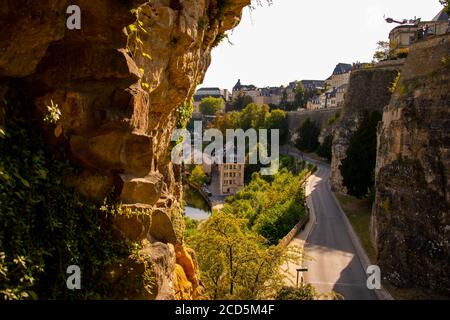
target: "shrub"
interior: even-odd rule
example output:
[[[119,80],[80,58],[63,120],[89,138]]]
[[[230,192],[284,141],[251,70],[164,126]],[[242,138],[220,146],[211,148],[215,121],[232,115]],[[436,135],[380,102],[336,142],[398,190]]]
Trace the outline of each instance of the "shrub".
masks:
[[[374,174],[376,160],[377,138],[376,133],[378,124],[381,120],[381,114],[376,111],[369,113],[367,112],[363,115],[363,119],[358,130],[353,135],[350,140],[346,158],[342,162],[340,169],[343,179],[343,183],[350,195],[360,198],[368,194],[370,188],[373,188],[375,179]]]
[[[276,300],[315,300],[317,294],[314,287],[313,286],[308,284],[309,285],[305,285],[298,287],[300,288],[290,287],[283,287],[277,294]]]
[[[319,145],[318,138],[320,133],[320,129],[318,125],[309,118],[307,118],[298,130],[298,138],[296,142],[296,146],[299,150],[312,152],[316,150]]]
[[[201,186],[202,185],[206,182],[208,178],[203,169],[200,165],[196,165],[198,166],[195,166],[191,173],[189,177],[189,182],[197,186]]]
[[[225,103],[223,99],[219,98],[207,97],[202,100],[199,106],[200,112],[205,115],[214,115],[218,112],[223,111],[225,107]]]
[[[319,147],[317,150],[317,154],[322,157],[328,159],[326,160],[331,161],[332,157],[332,145],[333,137],[332,135],[328,135],[324,140],[324,141]]]

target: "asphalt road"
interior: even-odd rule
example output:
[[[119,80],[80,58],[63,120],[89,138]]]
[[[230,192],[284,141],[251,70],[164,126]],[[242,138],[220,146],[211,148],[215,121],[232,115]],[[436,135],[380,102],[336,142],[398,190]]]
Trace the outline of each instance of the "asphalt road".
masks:
[[[303,273],[305,283],[311,283],[320,293],[337,292],[344,296],[345,300],[376,300],[377,296],[374,291],[368,289],[366,285],[367,277],[355,249],[341,213],[330,190],[328,181],[330,176],[330,170],[329,166],[317,164],[319,169],[310,181],[311,202],[314,208],[316,219],[311,232],[306,240],[304,248],[306,255],[313,259],[305,262],[308,272]]]

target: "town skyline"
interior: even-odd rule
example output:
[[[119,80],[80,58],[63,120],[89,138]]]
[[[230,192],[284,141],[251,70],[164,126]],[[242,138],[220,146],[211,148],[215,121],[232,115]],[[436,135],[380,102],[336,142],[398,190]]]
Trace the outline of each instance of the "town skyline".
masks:
[[[239,78],[242,83],[251,84],[261,88],[285,86],[294,81],[303,80],[325,80],[331,75],[330,71],[339,63],[371,62],[377,41],[387,41],[389,32],[395,25],[386,23],[382,18],[409,19],[416,17],[429,21],[442,9],[438,2],[427,3],[418,0],[410,1],[404,0],[394,1],[364,1],[350,0],[344,5],[352,10],[342,10],[342,5],[329,0],[311,3],[296,2],[285,0],[277,0],[269,7],[260,7],[252,11],[245,8],[241,22],[229,35],[231,45],[226,39],[212,51],[212,62],[203,81],[197,88],[214,87],[231,90]],[[317,24],[317,16],[310,16],[308,12],[322,12],[319,18],[329,24]],[[287,30],[299,30],[297,42],[292,40],[295,33]],[[316,27],[310,32],[301,32],[312,25]],[[268,62],[270,57],[278,57],[275,61]],[[339,12],[339,20],[335,17],[333,12]],[[270,25],[263,21],[274,21]],[[329,27],[330,23],[340,27]],[[317,41],[322,38],[327,41]],[[329,54],[322,54],[328,50]],[[353,27],[358,23],[358,28]],[[320,56],[320,62],[316,57]],[[325,12],[324,7],[328,8]]]

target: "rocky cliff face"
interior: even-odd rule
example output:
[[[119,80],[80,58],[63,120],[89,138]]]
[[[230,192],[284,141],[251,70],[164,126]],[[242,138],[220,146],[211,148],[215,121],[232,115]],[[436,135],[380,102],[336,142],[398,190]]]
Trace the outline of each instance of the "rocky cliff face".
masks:
[[[339,167],[347,156],[347,150],[349,146],[351,137],[358,129],[361,122],[364,111],[378,111],[381,113],[383,109],[389,102],[391,95],[389,90],[397,75],[397,71],[390,68],[375,68],[373,69],[366,69],[353,71],[351,76],[348,90],[340,119],[334,129],[334,135],[332,149],[331,176],[330,180],[333,190],[340,193],[347,193]]]
[[[450,36],[446,35],[416,43],[412,46],[394,95],[388,107],[384,109],[383,122],[378,133],[378,145],[376,175],[376,198],[373,210],[373,230],[377,243],[379,263],[384,276],[397,286],[430,288],[437,292],[449,295],[450,279],[448,268],[450,257],[450,184],[449,180],[450,154]]]
[[[156,291],[145,298],[169,299],[198,297],[201,289],[193,252],[183,246],[183,221],[180,202],[182,193],[177,170],[170,162],[170,139],[172,132],[182,119],[197,84],[201,82],[210,63],[210,52],[226,31],[232,28],[239,22],[242,8],[249,4],[250,0],[153,0],[149,1],[89,0],[45,0],[39,1],[5,0],[0,7],[0,94],[2,102],[15,94],[25,98],[36,116],[43,119],[50,105],[57,105],[62,114],[55,126],[41,125],[50,144],[65,146],[69,151],[72,160],[84,168],[79,176],[64,177],[67,184],[85,196],[100,201],[113,192],[131,213],[115,218],[115,224],[127,238],[143,243],[142,256],[152,263],[156,281]],[[66,25],[66,10],[69,4],[77,4],[81,9],[81,30],[67,30]],[[3,110],[0,104],[0,124],[4,121]],[[136,265],[136,271],[141,269],[145,261]],[[120,267],[115,272],[120,275]]]

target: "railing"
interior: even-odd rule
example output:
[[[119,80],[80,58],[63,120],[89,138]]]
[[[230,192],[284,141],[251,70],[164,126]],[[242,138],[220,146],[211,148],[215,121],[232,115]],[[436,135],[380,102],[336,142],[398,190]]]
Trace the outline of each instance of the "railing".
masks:
[[[430,25],[426,28],[421,28],[417,30],[415,34],[412,38],[412,42],[414,42],[425,39],[431,37],[445,34],[450,32],[450,26],[446,23],[437,23],[435,24]]]

